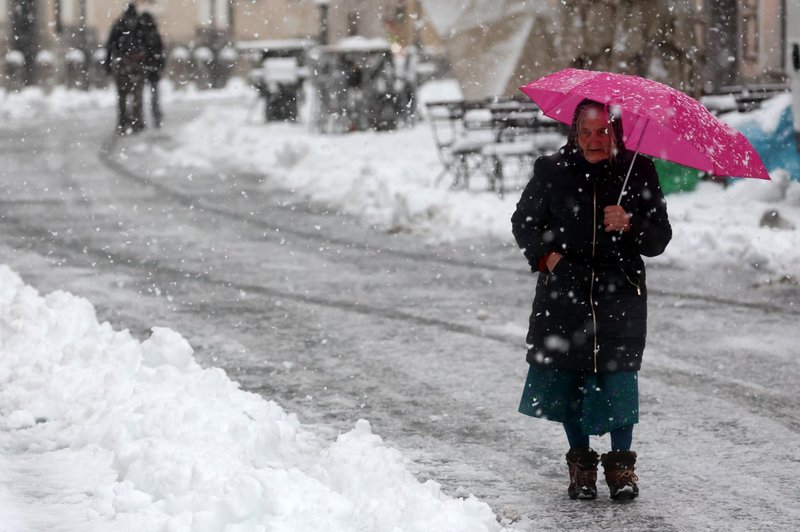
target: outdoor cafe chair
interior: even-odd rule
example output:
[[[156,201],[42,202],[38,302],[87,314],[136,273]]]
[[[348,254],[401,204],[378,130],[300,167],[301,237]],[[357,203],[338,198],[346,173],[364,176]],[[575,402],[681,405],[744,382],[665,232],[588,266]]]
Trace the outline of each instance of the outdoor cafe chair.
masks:
[[[437,186],[447,175],[451,177],[451,188],[468,188],[470,178],[483,167],[483,159],[481,148],[494,140],[490,111],[486,110],[484,101],[440,101],[426,103],[428,116],[437,150],[437,154],[444,168],[434,181]]]

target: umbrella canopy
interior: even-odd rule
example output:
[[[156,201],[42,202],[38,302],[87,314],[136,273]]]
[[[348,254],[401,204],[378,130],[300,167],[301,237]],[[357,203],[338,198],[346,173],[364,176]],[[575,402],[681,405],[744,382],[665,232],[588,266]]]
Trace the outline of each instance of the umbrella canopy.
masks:
[[[525,85],[520,89],[539,106],[544,114],[565,124],[571,124],[575,108],[584,99],[589,99],[621,109],[625,145],[629,149],[720,176],[745,177],[770,179],[766,169],[754,148],[742,134],[710,113],[701,103],[682,92],[661,83],[630,75],[574,69],[565,69]]]

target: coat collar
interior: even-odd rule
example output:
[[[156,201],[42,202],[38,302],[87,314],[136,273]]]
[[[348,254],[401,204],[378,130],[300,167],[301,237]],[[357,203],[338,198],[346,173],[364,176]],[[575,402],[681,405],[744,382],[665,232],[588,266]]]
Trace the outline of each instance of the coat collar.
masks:
[[[591,179],[596,179],[606,177],[612,175],[612,168],[609,161],[605,161],[597,163],[591,163],[584,158],[583,156],[576,152],[565,152],[564,155],[568,166],[574,168],[579,172],[585,175]]]

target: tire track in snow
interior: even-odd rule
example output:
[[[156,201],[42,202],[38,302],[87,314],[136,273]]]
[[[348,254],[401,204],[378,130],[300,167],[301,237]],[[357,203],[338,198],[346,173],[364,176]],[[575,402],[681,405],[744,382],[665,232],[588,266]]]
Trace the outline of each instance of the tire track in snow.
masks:
[[[86,247],[80,244],[81,236],[62,233],[56,235],[44,228],[35,226],[38,222],[24,222],[20,219],[15,219],[19,224],[16,229],[28,232],[35,239],[41,238],[53,247],[42,250],[37,241],[28,241],[28,245],[46,255],[50,249],[95,259],[102,265],[108,260],[115,267],[121,265],[135,271],[150,268],[153,276],[148,278],[148,272],[141,273],[142,284],[163,274],[167,280],[185,279],[190,282],[195,281],[206,287],[222,286],[234,290],[246,285],[227,281],[223,278],[189,271],[182,268],[168,265],[170,271],[164,271],[163,262],[136,258],[135,249],[130,254],[113,252],[100,245]],[[671,367],[654,363],[651,358],[648,364],[646,377],[677,387],[690,386],[693,391],[710,396],[718,388],[734,401],[766,417],[774,418],[775,412],[770,405],[773,398],[759,397],[755,403],[751,403],[752,390],[734,386],[724,378],[719,378],[713,375],[702,375],[698,385],[698,374],[686,369],[677,370]],[[571,507],[558,500],[558,505],[549,509],[551,529],[558,529],[557,523],[563,522],[564,518],[575,519],[578,525],[589,526],[588,516],[592,511],[609,514],[608,506],[599,500],[594,506]],[[657,518],[649,516],[637,522],[638,516],[629,510],[616,517],[624,529],[633,530],[636,526],[661,530],[677,530],[679,526],[670,526],[667,521],[672,518],[668,512]],[[291,297],[282,290],[261,293],[265,294],[279,293],[282,299],[293,299],[300,303],[316,306],[327,304],[331,308],[349,312],[363,311],[362,314],[371,315],[377,314],[374,309],[361,306],[357,309],[350,306],[337,306],[338,300],[329,298],[309,299],[289,290]],[[519,349],[520,342],[501,334],[488,335],[478,327],[460,325],[458,332],[478,338],[487,338]],[[660,296],[690,299],[687,295],[657,291],[651,288],[651,292]],[[721,298],[697,298],[701,303],[707,299],[714,304],[708,306],[708,310],[713,311],[715,306],[725,304]],[[423,434],[437,430],[437,423],[429,422],[421,427]],[[425,320],[425,322],[415,322],[440,329],[439,322],[449,323],[444,320]],[[327,241],[324,236],[317,233],[308,233],[308,237],[318,241]],[[476,423],[475,439],[481,439],[485,436],[480,432],[481,425]],[[389,318],[396,320],[404,320],[404,314],[411,314],[399,312]],[[511,268],[500,268],[496,270],[517,274],[521,272]],[[692,312],[704,312],[705,305],[699,304]],[[738,302],[739,307],[752,309],[756,307]],[[725,429],[725,434],[735,434],[736,428]],[[418,254],[421,260],[432,262],[423,254]],[[365,249],[374,252],[376,248],[365,246],[357,249]],[[91,235],[85,233],[82,238],[92,240]],[[777,310],[774,305],[771,310],[762,309],[765,313]],[[387,250],[379,253],[389,255],[393,253]],[[453,266],[452,262],[441,261],[446,265]],[[244,220],[241,214],[239,219],[249,223],[253,220]],[[254,291],[263,290],[263,286],[258,286]],[[531,514],[531,520],[535,523],[535,516]],[[786,403],[777,407],[786,408]],[[462,478],[456,474],[455,479]],[[785,313],[781,307],[780,312]]]
[[[117,160],[114,155],[118,141],[115,137],[101,148],[100,159],[103,164],[119,175],[144,186],[151,187],[180,204],[201,212],[210,213],[272,231],[278,228],[276,225],[247,214],[220,207],[202,199],[136,173]],[[498,264],[480,263],[476,261],[466,261],[453,258],[441,258],[426,254],[394,249],[374,247],[360,242],[336,237],[326,236],[317,232],[305,231],[290,227],[279,227],[281,234],[287,234],[323,243],[340,245],[348,249],[391,255],[415,261],[432,262],[449,266],[459,266],[472,269],[520,273],[525,269],[515,270]],[[274,206],[275,208],[286,209],[286,207]],[[312,214],[311,210],[305,209],[307,213]]]
[[[82,242],[76,238],[68,238],[57,232],[29,225],[13,215],[5,215],[3,220],[12,226],[21,236],[29,237],[21,241],[33,244],[38,239],[77,256],[83,256],[99,262],[107,262],[115,265],[147,270],[152,278],[163,277],[172,281],[179,279],[276,298],[352,312],[410,323],[415,325],[437,327],[445,331],[476,336],[509,344],[508,336],[484,332],[476,332],[475,328],[469,326],[432,318],[427,318],[389,308],[374,306],[358,301],[330,298],[234,281],[224,278],[219,278],[204,272],[174,267],[153,259],[143,259],[132,254],[125,254],[91,246]],[[519,347],[519,342],[512,342],[515,347]],[[34,244],[31,249],[37,249]]]
[[[370,316],[375,316],[419,326],[432,327],[445,331],[490,340],[519,349],[523,341],[504,333],[492,332],[489,328],[461,324],[441,319],[420,316],[407,312],[371,305],[355,300],[329,298],[239,282],[171,266],[158,261],[120,253],[84,244],[78,238],[29,225],[17,218],[5,213],[3,220],[13,225],[22,234],[64,249],[77,256],[89,256],[97,260],[149,271],[142,281],[158,277],[189,280],[213,286],[242,290],[249,293]],[[710,375],[699,377],[696,372],[659,366],[650,359],[647,364],[654,372],[649,373],[665,383],[691,378],[709,390],[720,390],[732,400],[745,404],[749,408],[779,417],[781,423],[795,431],[800,430],[800,425],[787,410],[787,404],[773,394],[753,395],[753,391],[721,377]],[[122,177],[158,191],[163,195],[198,212],[204,211],[233,220],[263,228],[276,227],[250,216],[219,207],[131,171],[113,156],[118,140],[112,137],[101,149],[100,162]],[[526,273],[523,269],[519,269],[477,262],[451,260],[420,253],[391,249],[380,249],[351,240],[327,238],[324,234],[281,227],[281,232],[318,242],[339,244],[348,249],[365,251],[381,256],[398,256],[409,260],[464,267],[473,270],[492,271],[518,275]],[[674,298],[677,304],[686,299],[711,307],[726,306],[760,311],[766,314],[800,315],[800,309],[767,303],[742,301],[711,295],[689,293],[651,288],[651,292],[661,297]],[[30,246],[36,249],[36,244],[29,241]]]
[[[706,374],[699,376],[696,372],[660,364],[652,359],[647,360],[648,376],[667,384],[692,380],[709,393],[721,393],[728,399],[753,411],[774,419],[791,430],[800,433],[800,423],[793,414],[794,410],[779,394],[754,394],[752,389],[722,376]],[[520,350],[523,339],[489,331],[484,327],[471,326],[438,319],[421,317],[410,313],[347,301],[287,292],[259,286],[234,283],[236,287],[249,292],[347,311],[394,320],[421,326],[435,327],[441,330],[491,340]],[[422,253],[392,249],[381,249],[358,242],[340,238],[330,238],[323,234],[290,228],[280,227],[280,232],[326,244],[337,244],[351,250],[360,250],[386,256],[396,256],[409,260],[464,267],[472,270],[487,271],[519,275],[528,273],[523,269],[485,263],[441,258]],[[113,139],[103,149],[101,160],[117,173],[142,185],[154,187],[184,205],[209,212],[233,220],[271,229],[276,226],[244,214],[216,206],[184,192],[154,181],[127,168],[113,157],[117,140]],[[713,295],[660,289],[650,286],[650,292],[662,298],[672,299],[675,305],[690,301],[706,308],[729,307],[760,311],[766,314],[775,314],[800,316],[800,308],[765,302],[744,301]],[[204,278],[204,282],[225,283],[211,278]]]
[[[456,266],[474,270],[504,273],[519,275],[526,274],[528,270],[523,267],[514,267],[477,261],[468,261],[451,258],[438,257],[434,255],[390,248],[382,248],[343,238],[327,236],[318,232],[305,231],[291,227],[279,226],[257,218],[250,214],[245,214],[220,207],[202,199],[139,174],[128,168],[115,157],[118,140],[115,136],[100,149],[100,161],[111,170],[121,176],[144,186],[150,187],[181,204],[198,212],[205,212],[272,231],[279,229],[280,234],[287,234],[325,244],[339,245],[348,250],[359,250],[374,254],[398,257],[416,262],[426,262],[449,266]],[[767,313],[776,313],[800,316],[800,307],[788,307],[773,303],[754,301],[745,301],[711,295],[660,289],[650,286],[650,292],[679,299],[740,308],[757,309]],[[273,208],[287,210],[282,206],[278,205]],[[308,209],[303,210],[310,214],[316,214]]]
[[[143,259],[134,255],[115,252],[85,244],[76,238],[66,238],[62,235],[45,229],[30,226],[13,216],[5,215],[4,221],[11,224],[17,232],[28,238],[21,240],[36,249],[36,238],[73,255],[121,266],[147,271],[147,281],[162,278],[171,282],[177,279],[198,283],[211,287],[229,289],[282,300],[397,321],[415,326],[430,327],[451,333],[460,334],[497,342],[520,350],[524,340],[504,333],[492,332],[489,328],[467,325],[441,319],[424,317],[391,308],[376,306],[357,301],[324,297],[235,281],[203,272],[177,268],[153,259]],[[742,405],[752,411],[773,419],[800,435],[800,420],[796,419],[795,408],[779,395],[768,393],[754,394],[751,388],[723,377],[684,369],[678,369],[650,358],[647,362],[646,376],[668,384],[677,385],[681,383],[692,382],[710,394],[722,395],[731,401]],[[716,298],[709,298],[709,308],[714,308],[720,301]],[[776,312],[774,308],[767,306],[763,312]],[[681,299],[682,295],[660,294]]]

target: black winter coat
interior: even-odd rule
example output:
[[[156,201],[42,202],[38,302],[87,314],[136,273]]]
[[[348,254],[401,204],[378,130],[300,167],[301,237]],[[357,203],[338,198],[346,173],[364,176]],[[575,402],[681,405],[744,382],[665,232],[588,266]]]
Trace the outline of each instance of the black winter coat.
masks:
[[[133,73],[139,75],[143,72],[145,57],[145,49],[144,36],[138,16],[134,9],[129,9],[115,22],[111,29],[106,45],[107,54],[106,67],[109,73],[119,73],[127,75]]]
[[[541,273],[538,277],[527,339],[529,363],[562,369],[597,372],[631,371],[640,369],[646,336],[647,296],[645,269],[642,256],[654,256],[663,252],[672,235],[663,194],[652,161],[642,156],[637,157],[621,204],[630,215],[631,231],[605,233],[603,222],[603,208],[617,203],[623,180],[633,155],[627,151],[619,164],[613,166],[606,162],[591,164],[578,154],[567,154],[562,151],[556,154],[539,158],[535,163],[533,177],[523,192],[512,218],[512,232],[533,270],[537,272],[540,259],[553,250],[564,255],[551,273]]]
[[[144,19],[141,23],[141,29],[145,46],[145,70],[148,81],[155,83],[159,81],[166,62],[164,51],[163,43],[157,27],[154,22]]]

